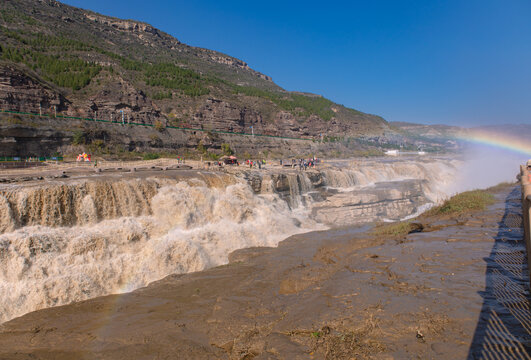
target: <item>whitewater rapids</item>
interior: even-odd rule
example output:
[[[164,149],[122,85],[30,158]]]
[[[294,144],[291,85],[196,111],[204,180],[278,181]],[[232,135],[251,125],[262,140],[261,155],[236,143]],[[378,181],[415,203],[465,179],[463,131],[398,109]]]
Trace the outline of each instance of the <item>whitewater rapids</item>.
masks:
[[[163,186],[151,200],[152,215],[105,220],[95,225],[67,227],[28,226],[0,236],[0,322],[19,316],[30,311],[86,299],[105,294],[125,292],[144,286],[169,274],[191,272],[226,263],[228,254],[236,249],[254,246],[275,246],[286,236],[319,228],[317,224],[291,211],[286,203],[273,195],[256,196],[247,184],[241,183],[230,185],[224,188],[210,188],[204,182],[198,181],[191,185],[185,182]],[[96,205],[84,205],[89,208]]]
[[[89,180],[68,182],[47,186],[26,187],[0,193],[0,319],[0,323],[38,309],[66,304],[108,294],[131,291],[170,274],[192,272],[227,263],[229,253],[237,249],[256,246],[275,246],[290,235],[327,228],[311,215],[311,208],[321,204],[342,206],[353,190],[363,193],[377,182],[417,179],[424,199],[409,210],[412,214],[427,204],[435,202],[444,195],[458,168],[458,160],[374,162],[362,165],[345,162],[338,167],[331,166],[314,173],[293,171],[284,175],[287,198],[281,194],[281,178],[261,173],[261,192],[254,189],[249,182],[235,176],[217,175],[181,180],[155,177],[122,179],[118,181],[103,181]],[[318,188],[335,189],[325,200],[308,196]],[[327,212],[334,218],[338,212]]]

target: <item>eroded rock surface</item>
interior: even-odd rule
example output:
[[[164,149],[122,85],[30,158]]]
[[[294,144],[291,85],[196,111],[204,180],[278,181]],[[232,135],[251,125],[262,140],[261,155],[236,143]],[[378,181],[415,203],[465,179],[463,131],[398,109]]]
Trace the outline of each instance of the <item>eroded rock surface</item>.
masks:
[[[528,312],[517,295],[509,305],[488,284],[494,274],[485,276],[485,257],[500,265],[498,271],[505,271],[502,255],[515,256],[508,271],[514,273],[505,285],[509,294],[518,295],[514,286],[527,274],[523,258],[516,256],[523,251],[521,222],[506,219],[518,219],[519,191],[511,187],[496,194],[497,202],[487,210],[460,218],[458,224],[452,219],[438,221],[439,230],[412,234],[400,241],[371,237],[359,229],[347,228],[297,235],[281,243],[278,248],[254,248],[237,251],[231,255],[230,264],[201,272],[184,275],[172,275],[131,293],[107,296],[65,306],[34,312],[0,326],[0,357],[16,359],[35,358],[43,359],[90,358],[123,359],[134,357],[184,358],[269,359],[431,358],[446,359],[466,358],[472,345],[471,354],[495,355],[498,350],[517,358],[529,358]],[[486,301],[496,314],[498,337],[482,330],[479,319]],[[514,314],[511,321],[512,308],[527,311],[525,316]],[[498,258],[491,253],[498,248]],[[511,247],[500,248],[502,242]],[[514,324],[507,328],[508,320]]]
[[[0,110],[31,112],[38,114],[44,110],[44,113],[49,113],[51,109],[55,108],[59,112],[67,108],[69,103],[64,96],[50,86],[46,86],[42,81],[35,76],[31,77],[27,70],[23,71],[15,66],[8,66],[3,63],[0,67]]]

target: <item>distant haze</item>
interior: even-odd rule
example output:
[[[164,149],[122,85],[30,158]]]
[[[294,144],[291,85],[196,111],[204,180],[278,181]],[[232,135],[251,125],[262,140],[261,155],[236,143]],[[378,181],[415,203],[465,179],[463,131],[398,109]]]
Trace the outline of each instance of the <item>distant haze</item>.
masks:
[[[275,82],[288,90],[307,91],[320,94],[344,105],[383,116],[387,121],[404,121],[429,124],[438,123],[466,126],[511,123],[531,123],[531,4],[529,0],[481,0],[432,2],[363,1],[341,2],[271,1],[266,3],[242,1],[221,2],[212,0],[147,2],[138,0],[65,0],[66,3],[122,18],[130,18],[148,22],[188,44],[217,50],[242,59],[255,69],[273,77]]]

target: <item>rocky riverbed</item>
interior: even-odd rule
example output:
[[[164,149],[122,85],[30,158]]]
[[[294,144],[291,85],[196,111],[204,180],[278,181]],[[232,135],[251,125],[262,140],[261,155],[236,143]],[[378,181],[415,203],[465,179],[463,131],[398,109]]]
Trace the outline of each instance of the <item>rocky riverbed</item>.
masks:
[[[426,232],[413,233],[401,238],[374,237],[358,226],[296,235],[280,243],[277,248],[252,248],[232,252],[229,264],[190,274],[172,275],[130,293],[107,296],[35,312],[3,324],[0,328],[0,357],[13,359],[112,358],[187,358],[270,359],[431,358],[446,359],[487,357],[502,353],[521,359],[529,358],[529,313],[524,285],[526,275],[518,188],[509,186],[495,193],[496,203],[486,210],[454,218],[424,218]]]

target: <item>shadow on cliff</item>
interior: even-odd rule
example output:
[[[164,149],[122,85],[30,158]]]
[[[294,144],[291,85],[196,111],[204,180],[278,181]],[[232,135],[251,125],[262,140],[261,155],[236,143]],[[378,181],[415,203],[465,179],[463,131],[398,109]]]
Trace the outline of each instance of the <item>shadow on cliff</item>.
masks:
[[[505,212],[499,227],[492,250],[488,258],[484,258],[487,264],[486,275],[486,290],[480,293],[484,300],[481,312],[467,359],[531,359],[531,317],[527,262],[523,231],[520,196],[520,189],[516,186],[505,199]]]

